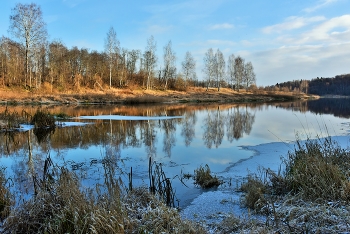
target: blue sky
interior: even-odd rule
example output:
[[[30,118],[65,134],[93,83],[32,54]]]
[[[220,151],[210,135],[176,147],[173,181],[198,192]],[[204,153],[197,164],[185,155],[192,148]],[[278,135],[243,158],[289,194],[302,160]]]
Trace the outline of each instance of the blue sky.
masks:
[[[204,54],[209,48],[219,49],[224,53],[226,60],[230,54],[239,55],[247,61],[252,61],[257,78],[257,85],[270,85],[289,80],[309,79],[319,77],[332,77],[339,74],[350,73],[350,0],[271,0],[267,1],[257,0],[253,1],[229,0],[146,0],[132,0],[128,1],[116,0],[48,0],[26,1],[2,0],[0,12],[0,35],[8,36],[9,16],[16,3],[35,3],[41,7],[44,20],[47,24],[49,40],[59,39],[69,48],[76,46],[92,50],[103,51],[105,38],[109,28],[113,26],[117,34],[121,47],[129,49],[139,49],[144,52],[148,38],[153,35],[157,44],[158,66],[162,65],[163,48],[171,39],[173,48],[176,53],[178,69],[184,58],[186,51],[190,51],[195,58],[197,65],[197,76],[201,80]]]

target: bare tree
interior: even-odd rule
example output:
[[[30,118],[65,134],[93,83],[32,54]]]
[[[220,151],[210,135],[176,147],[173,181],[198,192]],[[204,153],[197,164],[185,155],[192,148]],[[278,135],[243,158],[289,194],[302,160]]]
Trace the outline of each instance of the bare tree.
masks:
[[[176,75],[176,67],[175,63],[176,61],[176,57],[175,53],[172,49],[172,44],[170,40],[167,45],[164,48],[164,67],[163,76],[164,84],[164,88],[166,91],[168,84],[168,80]]]
[[[225,62],[224,57],[222,53],[218,48],[217,51],[215,54],[214,66],[214,70],[216,78],[217,85],[218,91],[220,91],[220,87],[225,75]]]
[[[245,88],[248,89],[250,85],[255,84],[256,82],[256,75],[255,75],[253,66],[251,62],[249,62],[245,64],[244,69],[244,75],[243,80]]]
[[[244,76],[244,59],[239,56],[235,58],[234,71],[234,75],[235,89],[239,91],[239,89],[242,84]]]
[[[37,45],[43,44],[46,39],[47,35],[46,25],[42,18],[42,12],[39,6],[34,3],[28,4],[23,4],[19,3],[12,9],[12,13],[10,16],[10,24],[9,31],[17,38],[21,41],[25,48],[25,84],[26,86],[29,71],[30,71],[29,65],[29,61],[34,49]]]
[[[111,27],[108,32],[107,34],[107,38],[105,40],[105,51],[107,55],[109,68],[109,85],[111,89],[112,83],[112,71],[113,65],[118,59],[119,52],[120,48],[120,42],[118,41],[116,33],[113,27]]]
[[[204,62],[204,66],[203,70],[206,75],[207,83],[207,90],[208,90],[212,79],[213,79],[215,72],[215,58],[212,47],[205,53]]]
[[[235,80],[235,69],[234,71],[235,65],[235,58],[234,54],[231,54],[228,59],[227,66],[227,78],[228,84],[231,84],[231,88],[233,89],[233,87]]]
[[[185,56],[185,60],[182,63],[182,69],[185,79],[185,86],[186,88],[187,81],[188,79],[192,79],[192,80],[196,79],[196,63],[192,55],[189,51],[187,51]]]
[[[132,50],[128,52],[126,66],[127,66],[128,76],[128,80],[130,80],[131,79],[133,74],[135,73],[136,69],[136,63],[140,56],[140,51],[138,50]]]
[[[156,43],[153,36],[152,36],[148,39],[146,49],[143,56],[144,59],[143,64],[145,70],[147,74],[147,80],[146,89],[151,89],[151,79],[157,60],[156,53],[155,55],[156,49]]]

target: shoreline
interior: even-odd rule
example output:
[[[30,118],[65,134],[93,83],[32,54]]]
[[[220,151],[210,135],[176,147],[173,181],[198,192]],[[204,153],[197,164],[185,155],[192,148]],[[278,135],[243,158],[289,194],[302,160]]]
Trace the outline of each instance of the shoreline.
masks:
[[[99,92],[92,90],[87,90],[78,92],[56,93],[34,91],[32,92],[20,90],[0,89],[0,105],[85,105],[104,104],[108,105],[121,104],[141,104],[164,103],[254,103],[282,101],[288,101],[308,99],[318,99],[319,97],[296,93],[276,92],[269,92],[260,90],[248,91],[244,90],[236,91],[227,88],[223,88],[219,91],[214,88],[207,90],[204,88],[192,88],[187,91],[159,90],[142,90],[120,89],[112,89],[105,92]]]

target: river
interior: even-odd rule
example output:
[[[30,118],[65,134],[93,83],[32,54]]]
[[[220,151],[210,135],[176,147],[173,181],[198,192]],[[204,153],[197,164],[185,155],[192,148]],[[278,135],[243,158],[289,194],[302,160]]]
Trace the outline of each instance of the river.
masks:
[[[10,180],[12,190],[18,199],[26,199],[33,195],[33,175],[39,178],[43,173],[44,160],[50,156],[54,165],[67,167],[78,175],[84,188],[92,188],[103,181],[103,168],[106,159],[113,161],[118,169],[116,174],[127,187],[131,177],[133,186],[149,186],[149,160],[161,166],[166,176],[171,180],[175,195],[176,204],[185,208],[199,195],[208,191],[195,186],[192,179],[184,179],[185,175],[192,174],[200,166],[208,165],[214,175],[226,171],[236,163],[252,157],[255,153],[247,149],[248,146],[254,146],[273,142],[290,143],[298,138],[303,139],[330,136],[344,136],[349,134],[350,124],[350,99],[322,99],[310,101],[288,102],[261,104],[256,103],[244,104],[170,104],[129,106],[115,105],[98,106],[94,105],[62,106],[7,106],[9,111],[32,114],[40,108],[52,114],[64,114],[72,117],[67,120],[59,120],[54,131],[37,131],[24,124],[20,131],[0,132],[0,162]],[[0,114],[6,107],[0,105]],[[233,178],[221,178],[227,182]]]

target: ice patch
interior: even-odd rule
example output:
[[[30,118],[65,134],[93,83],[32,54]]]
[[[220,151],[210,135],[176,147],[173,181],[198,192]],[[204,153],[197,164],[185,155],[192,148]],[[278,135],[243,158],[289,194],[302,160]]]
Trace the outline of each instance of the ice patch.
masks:
[[[195,199],[189,206],[184,209],[181,213],[182,218],[196,221],[200,221],[205,220],[208,224],[220,221],[226,216],[226,214],[232,213],[236,214],[238,213],[242,213],[242,210],[239,205],[239,195],[236,193],[231,193],[220,191],[209,191],[211,192],[206,192],[201,195]]]

